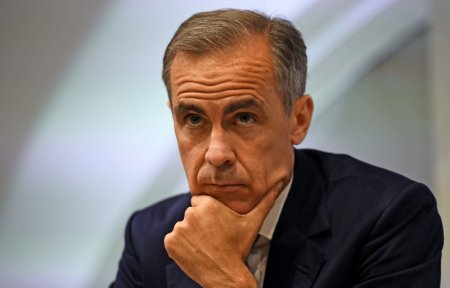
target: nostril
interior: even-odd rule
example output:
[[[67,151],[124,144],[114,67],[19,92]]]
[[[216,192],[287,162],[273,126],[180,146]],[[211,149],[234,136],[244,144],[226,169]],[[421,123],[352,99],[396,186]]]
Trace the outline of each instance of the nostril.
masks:
[[[235,157],[233,152],[229,147],[225,147],[223,146],[219,147],[215,146],[216,147],[210,147],[206,153],[205,158],[205,160],[211,164],[212,165],[218,167],[226,165],[231,165],[234,163]]]
[[[218,166],[228,165],[232,163],[230,157],[228,157],[225,153],[214,151],[215,152],[208,151],[205,158],[207,159],[205,160],[214,166],[220,167]]]

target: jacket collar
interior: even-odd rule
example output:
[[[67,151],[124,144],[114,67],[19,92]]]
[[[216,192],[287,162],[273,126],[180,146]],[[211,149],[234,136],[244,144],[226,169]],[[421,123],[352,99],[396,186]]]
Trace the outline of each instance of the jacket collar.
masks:
[[[329,235],[325,233],[330,227],[325,200],[326,181],[317,160],[303,151],[295,150],[294,178],[291,189],[281,215],[271,243],[264,285],[266,287],[312,287],[326,259],[324,253],[316,241]]]

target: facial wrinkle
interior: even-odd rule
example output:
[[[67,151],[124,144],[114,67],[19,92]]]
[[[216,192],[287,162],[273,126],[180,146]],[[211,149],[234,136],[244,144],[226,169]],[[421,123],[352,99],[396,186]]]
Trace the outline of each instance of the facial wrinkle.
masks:
[[[249,77],[246,79],[242,80],[243,77],[237,77],[238,81],[225,79],[221,81],[216,81],[216,83],[206,82],[198,80],[198,81],[190,79],[177,86],[174,94],[178,98],[195,97],[206,98],[210,97],[219,99],[224,97],[228,97],[235,94],[237,96],[247,94],[260,98],[258,95],[262,94],[265,86],[265,78],[253,78]]]
[[[249,83],[235,83],[225,82],[227,83],[222,83],[218,85],[210,86],[206,86],[196,83],[185,84],[184,86],[180,86],[175,92],[178,97],[181,97],[182,94],[189,93],[197,93],[202,94],[211,93],[213,94],[226,93],[229,91],[238,91],[242,90],[253,91],[259,92],[260,88],[257,84]]]
[[[178,96],[178,102],[180,102],[184,100],[185,99],[195,99],[205,101],[216,101],[221,100],[227,98],[234,97],[247,96],[254,97],[262,101],[260,98],[259,94],[252,90],[227,90],[222,93],[214,95],[214,97],[211,97],[211,93],[186,92]]]
[[[233,71],[230,73],[227,71],[223,71],[223,75],[213,76],[209,75],[206,73],[202,75],[197,75],[187,74],[178,76],[173,83],[177,86],[182,86],[188,84],[196,84],[206,86],[214,86],[226,83],[246,84],[248,83],[260,85],[265,83],[268,77],[264,77],[269,73],[268,71],[265,75],[261,72],[251,71],[247,71],[243,69],[239,69],[241,70]]]

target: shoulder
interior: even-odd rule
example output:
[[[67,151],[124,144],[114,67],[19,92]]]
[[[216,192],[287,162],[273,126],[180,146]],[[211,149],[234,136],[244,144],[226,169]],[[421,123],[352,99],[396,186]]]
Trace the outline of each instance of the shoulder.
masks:
[[[129,219],[126,227],[125,236],[125,247],[119,265],[119,270],[117,274],[116,281],[111,287],[127,287],[132,284],[137,287],[145,286],[160,287],[165,287],[165,266],[171,262],[164,248],[163,240],[166,234],[170,232],[176,222],[182,220],[186,208],[190,203],[190,194],[183,194],[166,199],[134,213]]]
[[[432,228],[436,236],[441,234],[441,222],[438,212],[435,198],[426,185],[419,183],[399,174],[364,162],[347,155],[327,153],[315,150],[298,150],[295,158],[304,163],[297,166],[296,176],[300,181],[313,183],[307,187],[314,187],[316,193],[322,200],[331,223],[332,228],[336,234],[345,237],[355,234],[355,239],[368,238],[370,233],[381,233],[390,229],[395,229],[402,225],[411,225],[421,227],[418,231],[425,228]],[[417,220],[423,217],[427,218],[422,222]]]
[[[184,212],[190,204],[190,194],[185,193],[179,195],[173,196],[140,210],[135,212],[130,218],[129,224],[133,232],[142,234],[148,237],[160,235],[164,235],[170,232],[176,222],[183,219]]]
[[[352,178],[375,179],[391,183],[405,183],[412,180],[399,174],[383,168],[364,162],[346,154],[339,154],[333,153],[310,149],[304,149],[298,150],[296,152],[300,158],[308,158],[310,163],[317,165],[323,174],[327,181],[334,181]]]
[[[126,229],[130,244],[132,244],[137,253],[144,254],[144,255],[158,253],[164,254],[163,241],[165,235],[171,232],[175,223],[182,220],[186,209],[190,204],[190,195],[186,193],[169,198],[133,213],[128,222]]]
[[[394,276],[399,275],[408,286],[400,287],[411,287],[412,283],[422,283],[425,275],[432,275],[430,279],[436,279],[443,242],[442,225],[434,196],[426,186],[394,172],[363,162],[347,155],[327,153],[313,150],[296,151],[296,159],[305,161],[296,172],[296,176],[303,181],[312,181],[302,178],[302,171],[314,179],[313,185],[315,193],[320,194],[329,224],[330,234],[326,250],[333,264],[329,263],[325,268],[330,278],[347,273],[357,283],[372,283],[378,287],[399,287]],[[350,271],[344,267],[357,267]],[[428,287],[438,287],[437,283]],[[315,171],[310,173],[304,171]]]
[[[336,154],[314,150],[299,150],[300,157],[310,159],[306,161],[314,166],[324,183],[326,191],[326,197],[331,201],[346,198],[345,200],[355,203],[362,203],[367,202],[385,207],[391,203],[397,197],[415,198],[415,202],[434,204],[435,200],[433,195],[429,189],[425,185],[412,180],[404,176],[389,170],[369,164],[344,154]]]

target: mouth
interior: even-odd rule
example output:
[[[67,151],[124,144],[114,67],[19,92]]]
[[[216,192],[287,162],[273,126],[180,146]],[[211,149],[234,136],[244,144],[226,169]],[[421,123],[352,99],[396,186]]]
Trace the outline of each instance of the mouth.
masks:
[[[215,183],[207,183],[203,185],[206,190],[219,191],[224,192],[229,191],[233,191],[240,190],[246,187],[242,184],[228,183],[219,183],[221,184]]]

